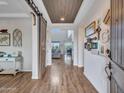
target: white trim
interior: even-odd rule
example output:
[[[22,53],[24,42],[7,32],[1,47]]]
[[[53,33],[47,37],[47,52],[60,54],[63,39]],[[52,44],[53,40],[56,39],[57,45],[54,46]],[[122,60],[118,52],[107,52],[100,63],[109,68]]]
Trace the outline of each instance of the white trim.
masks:
[[[51,64],[47,64],[46,67],[49,66],[53,65]]]
[[[35,77],[33,76],[32,76],[32,79],[39,79],[36,75]]]
[[[78,64],[73,64],[73,66],[78,66]]]
[[[23,70],[20,72],[32,72],[32,70]]]
[[[38,28],[39,30],[38,25],[38,21],[36,16],[36,22],[37,22],[35,26],[32,25],[32,79],[38,79],[39,77],[40,72],[39,74],[40,71],[39,70],[39,36],[38,38],[39,35]]]
[[[78,65],[79,68],[85,67],[82,65]]]

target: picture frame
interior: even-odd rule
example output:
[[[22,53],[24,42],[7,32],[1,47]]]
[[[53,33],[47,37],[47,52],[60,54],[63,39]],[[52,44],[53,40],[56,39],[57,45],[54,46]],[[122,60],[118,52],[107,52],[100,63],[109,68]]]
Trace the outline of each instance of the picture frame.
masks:
[[[10,46],[10,33],[0,33],[0,46]]]
[[[109,23],[110,25],[111,19],[111,13],[110,9],[109,9],[103,21],[104,23],[108,25]]]
[[[102,44],[101,48],[101,52],[100,50],[101,54],[103,54],[105,53],[105,48]]]
[[[93,50],[94,49],[98,49],[98,42],[92,42],[91,46]]]
[[[106,52],[106,47],[104,45],[100,45],[99,48],[99,55],[102,56],[106,56],[105,50]]]
[[[87,42],[84,43],[84,48],[87,49]]]
[[[96,26],[96,21],[93,21],[92,23],[85,28],[85,37],[88,37],[94,34],[95,34],[96,30],[95,32]]]
[[[13,46],[16,47],[22,47],[22,31],[19,29],[15,29],[13,32]]]

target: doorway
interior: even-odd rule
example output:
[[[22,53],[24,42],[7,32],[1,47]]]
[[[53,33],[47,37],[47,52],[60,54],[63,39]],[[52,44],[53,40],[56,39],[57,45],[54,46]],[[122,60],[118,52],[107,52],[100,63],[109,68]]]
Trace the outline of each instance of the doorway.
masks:
[[[52,55],[52,62],[54,62],[54,60],[62,60],[62,62],[65,62],[67,64],[74,64],[72,63],[73,61],[73,31],[71,30],[67,30],[57,29],[58,28],[54,29],[51,31],[51,39],[52,51],[51,49]]]

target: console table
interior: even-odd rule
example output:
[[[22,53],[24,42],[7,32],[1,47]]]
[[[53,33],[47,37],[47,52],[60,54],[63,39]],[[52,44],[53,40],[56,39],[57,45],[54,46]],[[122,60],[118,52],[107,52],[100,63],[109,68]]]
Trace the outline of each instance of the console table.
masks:
[[[23,63],[22,65],[23,59],[22,57],[0,57],[0,70],[1,68],[0,74],[11,74],[16,75],[16,73],[20,72],[22,68]]]

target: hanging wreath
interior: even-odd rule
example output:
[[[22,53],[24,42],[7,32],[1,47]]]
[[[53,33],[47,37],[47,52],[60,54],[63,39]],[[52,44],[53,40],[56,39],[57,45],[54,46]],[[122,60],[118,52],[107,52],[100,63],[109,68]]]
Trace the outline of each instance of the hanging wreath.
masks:
[[[107,44],[110,40],[110,35],[109,30],[102,32],[101,35],[101,42],[105,44],[106,42]]]

